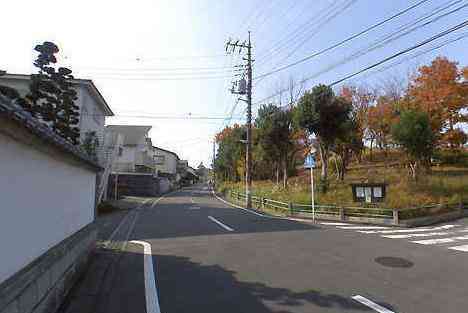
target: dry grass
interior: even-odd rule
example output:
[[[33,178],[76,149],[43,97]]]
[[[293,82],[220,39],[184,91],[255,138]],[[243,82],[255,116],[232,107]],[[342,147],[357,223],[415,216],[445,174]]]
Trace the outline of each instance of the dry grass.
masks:
[[[388,184],[386,200],[377,206],[385,208],[407,208],[440,203],[455,204],[461,200],[468,201],[468,167],[434,167],[431,174],[423,176],[416,182],[409,180],[406,169],[398,166],[391,166],[378,162],[373,162],[373,167],[356,166],[350,170],[342,183],[334,178],[330,179],[329,191],[325,194],[316,192],[316,204],[330,204],[344,206],[355,206],[361,204],[353,202],[352,193],[350,184],[358,182],[384,182]],[[253,191],[255,195],[281,201],[307,204],[311,202],[309,174],[307,172],[291,179],[286,190],[269,181],[254,181],[253,186]],[[228,189],[244,192],[244,183],[225,183],[218,187],[222,191]],[[315,176],[318,182],[318,170]]]

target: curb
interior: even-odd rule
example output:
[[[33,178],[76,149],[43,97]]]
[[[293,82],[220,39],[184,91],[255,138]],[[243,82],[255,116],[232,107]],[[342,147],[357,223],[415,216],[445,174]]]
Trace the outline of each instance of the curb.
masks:
[[[313,220],[297,218],[289,217],[282,217],[269,215],[262,213],[260,213],[254,210],[250,210],[230,202],[220,197],[215,193],[213,189],[212,188],[212,193],[214,197],[215,197],[220,201],[228,205],[256,215],[259,216],[266,218],[274,219],[287,220],[311,224],[317,224],[312,221]]]

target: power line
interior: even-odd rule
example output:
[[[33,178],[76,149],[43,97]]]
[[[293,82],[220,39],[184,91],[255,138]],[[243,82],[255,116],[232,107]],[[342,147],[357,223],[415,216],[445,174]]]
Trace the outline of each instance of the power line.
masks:
[[[448,45],[454,43],[463,39],[468,38],[468,32],[467,32],[455,38],[447,40],[441,43],[423,51],[414,54],[408,57],[398,61],[390,64],[387,66],[380,69],[374,71],[366,75],[362,78],[367,78],[374,75],[385,71],[389,69],[404,63],[421,56],[429,53],[436,50]]]
[[[357,72],[347,76],[339,80],[328,85],[332,86],[342,82],[343,81],[353,77],[378,66],[391,60],[399,56],[407,53],[440,38],[449,34],[468,25],[468,20],[453,27],[427,39],[418,44],[399,52],[376,63]],[[255,104],[263,103],[263,102],[276,96],[280,93],[279,92],[264,98],[261,100],[256,102]],[[300,81],[300,83],[305,83],[316,76],[311,77],[307,77]],[[280,91],[283,92],[287,90],[285,89]]]
[[[325,19],[322,23],[318,25],[310,35],[305,38],[284,58],[279,62],[280,64],[287,60],[290,57],[295,53],[307,42],[321,30],[321,28],[327,24],[342,13],[347,9],[357,2],[357,0],[350,0],[349,2],[344,5],[344,7],[339,10],[340,11],[335,12],[330,16]]]
[[[133,115],[119,114],[115,114],[115,115],[111,117],[137,118],[151,119],[168,120],[227,120],[228,118],[224,116],[190,116],[181,116],[159,115]],[[84,113],[86,114],[79,114],[82,116],[105,116],[102,114],[88,114]],[[241,119],[242,117],[241,116],[231,117],[229,118]]]
[[[461,2],[461,0],[458,0],[453,3],[450,3],[444,7],[439,7],[429,14],[426,14],[414,21],[412,21],[402,26],[395,31],[380,38],[369,45],[365,48],[358,51],[346,57],[318,72],[309,77],[309,79],[315,78],[336,68],[351,61],[363,56],[375,50],[383,47],[394,41],[411,33],[421,28],[431,24],[437,21],[442,18],[454,13],[468,6],[468,4],[459,7],[451,11],[435,17],[428,21],[422,24],[417,24],[431,17],[436,14],[441,12],[447,9],[457,3]],[[412,25],[414,27],[407,28]]]
[[[263,74],[256,76],[254,80],[262,78],[276,73],[304,62],[313,58],[321,55],[326,52],[330,51],[340,46],[361,36],[388,22],[400,16],[421,5],[430,0],[423,0],[399,12],[388,18],[369,27],[364,30],[345,39],[339,42],[317,52],[309,56],[303,58],[290,64],[284,66]]]
[[[195,80],[208,80],[223,79],[231,77],[232,76],[211,76],[191,77],[178,77],[180,78],[172,77],[163,77],[159,78],[143,77],[123,77],[101,76],[95,76],[94,79],[111,80],[133,81],[174,81]],[[89,76],[87,76],[91,78],[93,77]]]
[[[401,55],[405,54],[437,39],[447,35],[455,31],[464,27],[468,26],[468,20],[459,24],[434,36],[419,43],[413,46],[403,50],[376,63],[352,74],[346,76],[328,85],[333,86],[342,82],[348,79],[358,75],[371,69],[389,61]]]
[[[292,41],[293,41],[305,33],[311,25],[313,25],[316,20],[320,19],[322,15],[327,15],[339,4],[339,0],[335,0],[332,4],[325,9],[314,15],[305,22],[300,25],[291,32],[284,36],[278,41],[274,44],[264,53],[260,53],[258,57],[265,60],[267,59],[267,56],[271,56],[278,51],[284,47],[290,45]]]

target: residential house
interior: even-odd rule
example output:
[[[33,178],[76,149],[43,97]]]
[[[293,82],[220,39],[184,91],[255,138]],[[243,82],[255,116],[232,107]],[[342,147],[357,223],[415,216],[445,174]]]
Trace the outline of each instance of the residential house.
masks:
[[[177,171],[181,176],[181,184],[182,186],[186,186],[192,184],[197,181],[198,181],[198,176],[196,172],[196,170],[189,166],[188,161],[186,160],[179,160],[177,167]]]
[[[9,251],[2,254],[0,265],[0,313],[10,312],[39,313],[56,311],[74,282],[84,270],[96,239],[96,230],[93,223],[95,216],[96,183],[98,174],[102,169],[100,165],[78,148],[65,140],[10,100],[0,96],[0,184],[2,207],[0,214],[0,246]]]
[[[174,152],[158,147],[153,146],[153,154],[155,169],[158,177],[160,181],[160,191],[163,193],[175,188],[178,184],[181,177],[177,170],[178,163],[180,160],[178,155]]]
[[[73,87],[77,93],[77,99],[75,103],[79,108],[80,113],[78,126],[80,130],[80,142],[83,142],[87,135],[91,132],[95,133],[98,144],[95,148],[96,156],[98,162],[104,169],[99,176],[97,187],[97,200],[99,202],[107,186],[106,182],[108,181],[109,169],[112,159],[115,154],[114,150],[106,148],[104,140],[105,121],[106,117],[114,116],[114,114],[104,98],[93,82],[92,80],[82,79],[71,79]],[[0,85],[8,86],[17,90],[22,97],[29,93],[30,75],[16,74],[7,74],[0,77]]]
[[[87,133],[91,132],[95,132],[99,142],[99,146],[102,147],[104,142],[105,118],[114,115],[111,109],[102,95],[95,85],[92,80],[82,79],[74,79],[71,80],[73,87],[77,93],[78,99],[74,102],[80,109],[80,114],[78,126],[80,130],[80,141],[83,141]],[[15,89],[23,96],[29,93],[30,75],[16,74],[7,74],[0,77],[0,85],[4,85]],[[98,154],[98,161],[104,162],[105,158],[103,154]],[[97,149],[101,151],[102,153],[102,149]]]
[[[117,134],[121,136],[122,142],[118,149],[117,155],[112,162],[111,171],[112,175],[110,181],[109,192],[114,197],[126,195],[139,196],[155,196],[159,193],[155,166],[154,161],[154,154],[151,139],[148,134],[152,126],[118,125],[110,125],[106,127],[106,138],[116,138]]]

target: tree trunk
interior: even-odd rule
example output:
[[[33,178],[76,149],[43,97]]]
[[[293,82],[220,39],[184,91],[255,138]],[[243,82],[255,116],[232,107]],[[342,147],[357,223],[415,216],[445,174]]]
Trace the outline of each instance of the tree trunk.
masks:
[[[373,137],[370,141],[370,150],[369,157],[369,161],[372,161],[373,143],[374,141]]]
[[[326,180],[328,175],[328,152],[321,144],[320,146],[320,150],[319,148],[321,160],[322,165],[321,170],[321,178],[322,180]]]
[[[336,174],[336,176],[339,180],[340,176],[340,169],[338,165],[337,159],[336,155],[333,159],[334,159],[335,168]]]
[[[283,188],[286,189],[287,187],[288,178],[287,169],[287,160],[285,159],[283,163]]]
[[[321,168],[321,189],[324,194],[327,190],[328,169],[328,149],[324,147],[322,143],[319,144],[319,149],[321,160],[322,165]]]
[[[276,185],[279,185],[279,163],[277,163],[276,166]]]

